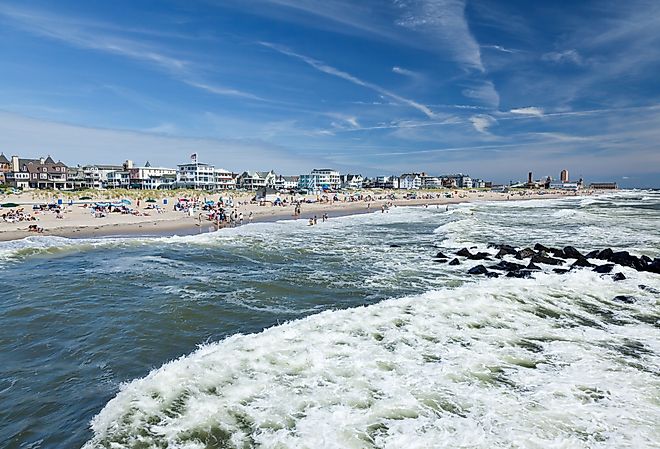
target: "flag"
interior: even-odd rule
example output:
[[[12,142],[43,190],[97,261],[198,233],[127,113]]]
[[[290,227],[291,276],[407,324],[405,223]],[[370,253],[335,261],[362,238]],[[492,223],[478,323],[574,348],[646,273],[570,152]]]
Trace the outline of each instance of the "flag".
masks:
[[[190,157],[193,162],[197,162],[197,153],[192,153]]]

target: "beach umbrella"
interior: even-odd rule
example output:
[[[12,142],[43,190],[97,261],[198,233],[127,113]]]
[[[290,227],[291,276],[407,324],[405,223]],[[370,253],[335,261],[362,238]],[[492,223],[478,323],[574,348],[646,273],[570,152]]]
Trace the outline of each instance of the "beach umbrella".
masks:
[[[151,198],[148,199],[144,202],[151,203],[155,203],[156,201],[155,199]]]
[[[127,199],[123,199],[122,198],[121,203],[124,204],[130,205],[131,203],[131,201]]]

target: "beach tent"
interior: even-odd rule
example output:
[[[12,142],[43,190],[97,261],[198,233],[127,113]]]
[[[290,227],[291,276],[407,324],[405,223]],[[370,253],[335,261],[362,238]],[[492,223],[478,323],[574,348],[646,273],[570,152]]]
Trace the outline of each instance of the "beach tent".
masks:
[[[131,201],[127,199],[122,199],[121,202],[123,204],[130,205],[131,203]]]

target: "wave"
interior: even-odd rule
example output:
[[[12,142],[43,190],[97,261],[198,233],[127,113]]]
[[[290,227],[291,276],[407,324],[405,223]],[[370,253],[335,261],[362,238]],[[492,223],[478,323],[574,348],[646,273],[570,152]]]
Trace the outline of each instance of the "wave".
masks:
[[[92,421],[93,437],[83,448],[117,447],[171,448],[318,447],[328,448],[439,447],[648,447],[656,440],[660,409],[650,400],[660,386],[660,344],[651,318],[660,319],[653,297],[635,287],[647,275],[632,273],[628,281],[617,283],[588,271],[578,271],[565,276],[539,275],[536,280],[510,279],[486,280],[450,290],[440,290],[354,309],[325,312],[249,335],[235,335],[220,342],[204,345],[192,354],[166,364],[143,378],[123,385],[120,392]],[[611,297],[636,291],[636,304],[613,303]]]

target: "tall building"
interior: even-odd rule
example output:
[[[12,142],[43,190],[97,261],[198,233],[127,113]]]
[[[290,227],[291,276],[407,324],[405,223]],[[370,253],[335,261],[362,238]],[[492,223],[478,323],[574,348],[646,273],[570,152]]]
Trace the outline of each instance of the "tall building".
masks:
[[[561,171],[560,176],[560,181],[563,183],[569,182],[569,173],[567,169],[565,169]]]
[[[323,190],[338,190],[341,186],[341,177],[338,171],[331,169],[315,169],[309,174],[304,174],[299,177],[298,187],[309,191],[316,192]]]

